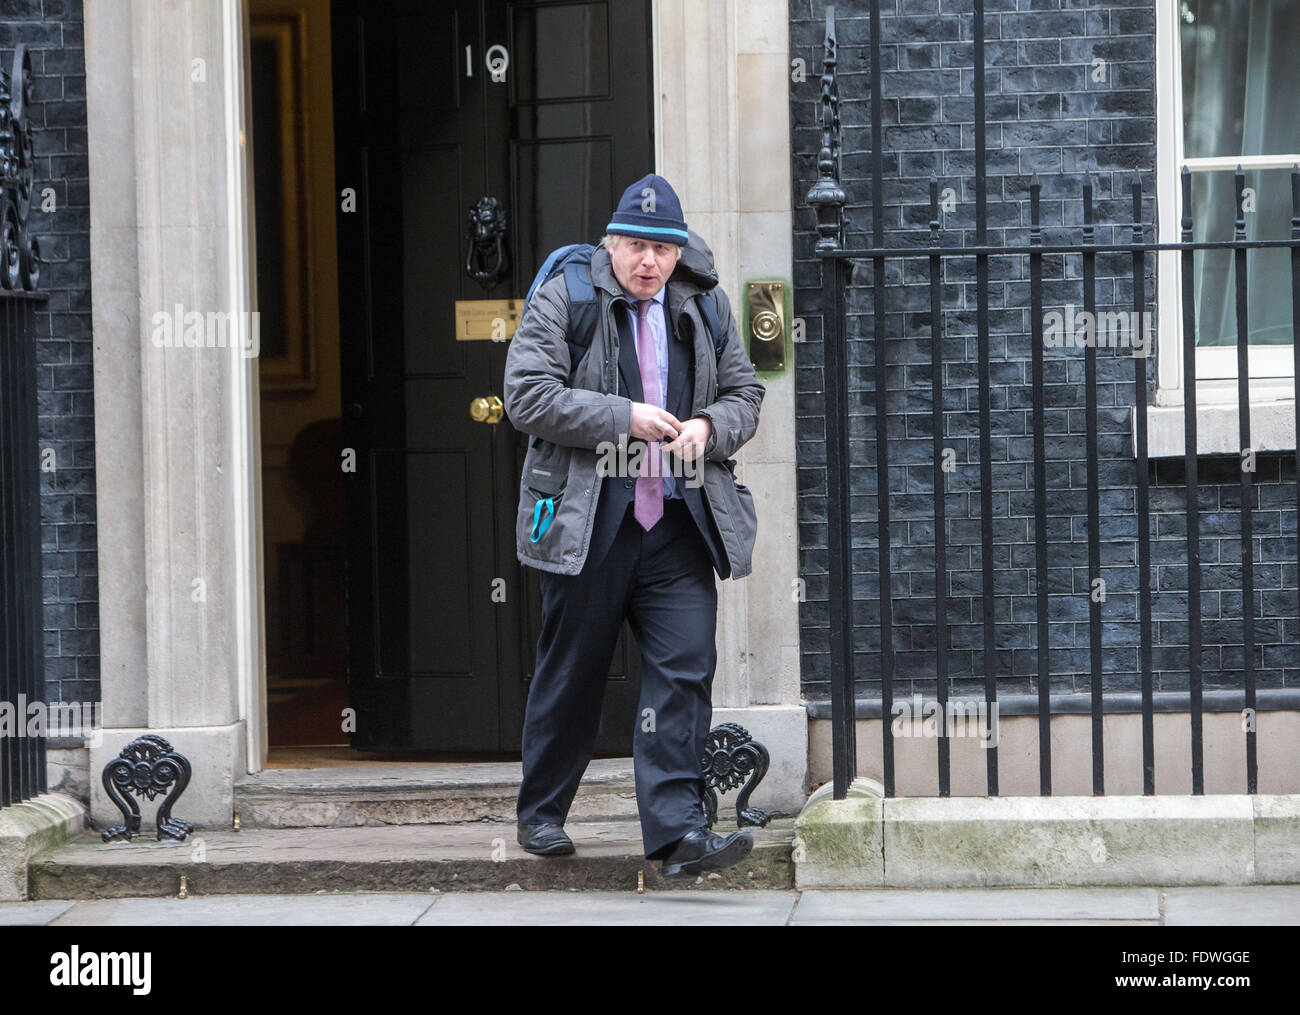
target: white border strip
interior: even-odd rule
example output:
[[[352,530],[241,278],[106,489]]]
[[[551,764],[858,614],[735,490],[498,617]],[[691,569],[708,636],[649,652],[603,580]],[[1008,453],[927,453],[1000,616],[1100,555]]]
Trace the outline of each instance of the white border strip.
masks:
[[[230,345],[231,445],[230,457],[235,557],[233,572],[235,603],[234,620],[239,717],[246,723],[246,761],[249,772],[262,768],[263,719],[261,701],[260,558],[258,544],[255,431],[253,409],[255,360],[245,356],[249,336],[241,334],[242,342]],[[249,229],[245,99],[245,21],[243,0],[222,0],[226,171],[227,267],[232,318],[246,328],[253,302]]]
[[[1179,191],[1179,169],[1182,159],[1182,120],[1178,36],[1178,0],[1163,0],[1157,4],[1156,30],[1157,178],[1156,185],[1159,242],[1177,242],[1180,234],[1181,198]],[[1156,405],[1182,404],[1182,312],[1179,257],[1178,251],[1162,251],[1157,254],[1157,294],[1158,344]]]
[[[1244,170],[1279,169],[1289,169],[1300,160],[1300,155],[1292,154],[1281,154],[1277,155],[1250,155],[1186,158],[1181,161],[1191,172],[1218,171],[1234,171],[1239,166]]]

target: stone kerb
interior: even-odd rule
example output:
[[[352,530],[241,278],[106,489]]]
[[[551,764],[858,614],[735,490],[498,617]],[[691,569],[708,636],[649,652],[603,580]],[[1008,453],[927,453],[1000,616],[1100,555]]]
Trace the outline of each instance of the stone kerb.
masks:
[[[81,803],[63,794],[46,793],[0,810],[0,902],[19,901],[28,899],[28,866],[31,859],[38,854],[62,844],[80,833],[85,825],[85,808]]]
[[[797,888],[923,888],[1180,885],[1235,885],[1300,882],[1300,795],[1262,795],[1065,797],[920,797],[884,799],[879,783],[859,778],[852,785],[846,800],[833,800],[829,783],[811,796],[797,820],[794,854]]]
[[[796,820],[793,850],[796,873],[796,887],[800,889],[848,887],[859,888],[880,887],[884,885],[885,867],[883,847],[883,787],[873,780],[860,778],[853,781],[844,800],[833,800],[833,784],[827,783],[812,794]]]

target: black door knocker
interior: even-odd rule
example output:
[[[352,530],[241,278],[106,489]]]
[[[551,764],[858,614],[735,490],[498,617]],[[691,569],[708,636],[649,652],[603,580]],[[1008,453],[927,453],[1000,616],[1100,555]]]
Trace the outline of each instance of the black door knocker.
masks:
[[[467,250],[465,271],[482,285],[485,291],[490,289],[509,273],[509,260],[506,244],[507,217],[505,209],[497,199],[485,195],[469,210],[467,236]]]

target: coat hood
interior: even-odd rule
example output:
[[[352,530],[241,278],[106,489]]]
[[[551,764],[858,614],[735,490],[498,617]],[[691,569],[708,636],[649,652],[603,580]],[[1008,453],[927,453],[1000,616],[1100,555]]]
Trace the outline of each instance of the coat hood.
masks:
[[[688,242],[683,251],[669,282],[691,282],[701,290],[708,290],[715,287],[719,280],[715,267],[713,253],[705,241],[692,230],[688,230]]]

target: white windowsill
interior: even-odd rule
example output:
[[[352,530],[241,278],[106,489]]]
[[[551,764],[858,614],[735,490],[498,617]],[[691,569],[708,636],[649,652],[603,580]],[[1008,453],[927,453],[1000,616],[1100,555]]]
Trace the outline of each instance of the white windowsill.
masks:
[[[1255,452],[1296,451],[1295,403],[1293,383],[1290,378],[1273,383],[1252,379],[1250,411],[1251,446]],[[1210,455],[1239,455],[1241,451],[1235,381],[1198,383],[1196,416],[1198,457]],[[1184,406],[1180,403],[1148,406],[1148,459],[1181,457],[1185,455]],[[1133,455],[1137,456],[1136,409],[1132,411]]]

